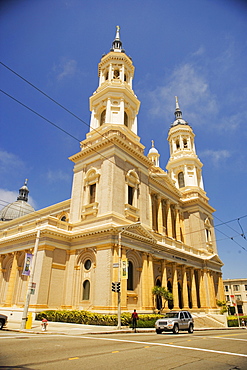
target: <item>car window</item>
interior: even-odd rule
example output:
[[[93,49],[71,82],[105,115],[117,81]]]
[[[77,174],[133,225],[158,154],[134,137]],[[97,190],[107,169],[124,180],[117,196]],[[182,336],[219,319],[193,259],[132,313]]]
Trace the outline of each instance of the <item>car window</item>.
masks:
[[[168,313],[163,317],[168,318],[178,318],[179,313],[177,312],[170,312]]]
[[[180,314],[180,319],[184,319],[184,315],[182,311]]]
[[[189,318],[189,316],[187,312],[184,312],[184,314],[185,318]]]
[[[191,315],[190,312],[187,312],[187,313],[190,319],[191,318],[193,317]]]

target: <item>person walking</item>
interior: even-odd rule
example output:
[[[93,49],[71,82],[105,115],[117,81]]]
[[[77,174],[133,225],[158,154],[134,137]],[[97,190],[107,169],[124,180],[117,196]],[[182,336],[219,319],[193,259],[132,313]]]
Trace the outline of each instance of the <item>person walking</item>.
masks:
[[[137,322],[138,318],[139,319],[138,315],[136,311],[136,309],[134,309],[134,312],[132,314],[132,328],[134,331],[135,332],[136,332]]]

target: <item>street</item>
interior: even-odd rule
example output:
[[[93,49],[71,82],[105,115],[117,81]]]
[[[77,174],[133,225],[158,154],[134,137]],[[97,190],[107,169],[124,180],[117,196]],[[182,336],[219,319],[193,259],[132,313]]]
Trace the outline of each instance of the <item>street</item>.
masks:
[[[171,369],[192,370],[196,369],[205,370],[211,369],[218,370],[247,370],[247,330],[236,329],[232,330],[211,330],[194,332],[194,334],[182,333],[177,335],[166,333],[159,335],[151,333],[110,334],[94,335],[66,335],[17,333],[4,330],[0,332],[0,369],[107,369],[111,368],[124,369]]]

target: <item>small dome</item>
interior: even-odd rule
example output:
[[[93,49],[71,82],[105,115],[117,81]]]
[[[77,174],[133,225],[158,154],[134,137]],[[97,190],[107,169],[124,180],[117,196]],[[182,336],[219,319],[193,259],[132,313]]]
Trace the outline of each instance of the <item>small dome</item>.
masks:
[[[33,207],[25,201],[23,200],[18,200],[14,202],[9,204],[3,208],[0,212],[0,221],[9,221],[20,217],[28,214],[35,211]]]
[[[9,204],[3,208],[0,212],[0,221],[9,221],[20,217],[28,214],[35,211],[33,207],[28,203],[28,195],[29,191],[27,185],[27,179],[24,184],[19,190],[19,196],[17,197],[17,201],[14,202]]]

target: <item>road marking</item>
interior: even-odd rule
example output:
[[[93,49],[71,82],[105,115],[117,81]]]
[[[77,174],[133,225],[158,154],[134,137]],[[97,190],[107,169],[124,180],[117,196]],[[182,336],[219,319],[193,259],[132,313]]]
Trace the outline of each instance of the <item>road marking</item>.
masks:
[[[222,339],[229,340],[233,341],[231,340],[240,341],[247,341],[247,339],[237,338],[229,338],[222,335],[223,336],[209,336],[202,339],[206,339],[208,338],[213,339]],[[201,338],[202,337],[198,336],[194,335],[193,337]]]
[[[119,353],[119,351],[112,351],[112,353]]]
[[[175,348],[203,352],[213,353],[225,355],[235,356],[242,357],[246,357],[247,359],[247,354],[236,353],[230,352],[213,350],[200,348],[191,347],[181,346],[170,344],[151,342],[138,341],[130,340],[119,339],[109,338],[89,337],[82,335],[84,336],[78,337],[81,339],[87,339],[96,340],[109,341],[126,343],[143,344],[154,346],[159,346]],[[66,337],[71,337],[75,338],[75,336],[71,336],[67,335]],[[56,335],[59,336],[61,335]]]
[[[74,357],[72,358],[67,359],[69,360],[75,360],[80,358],[78,357]]]

